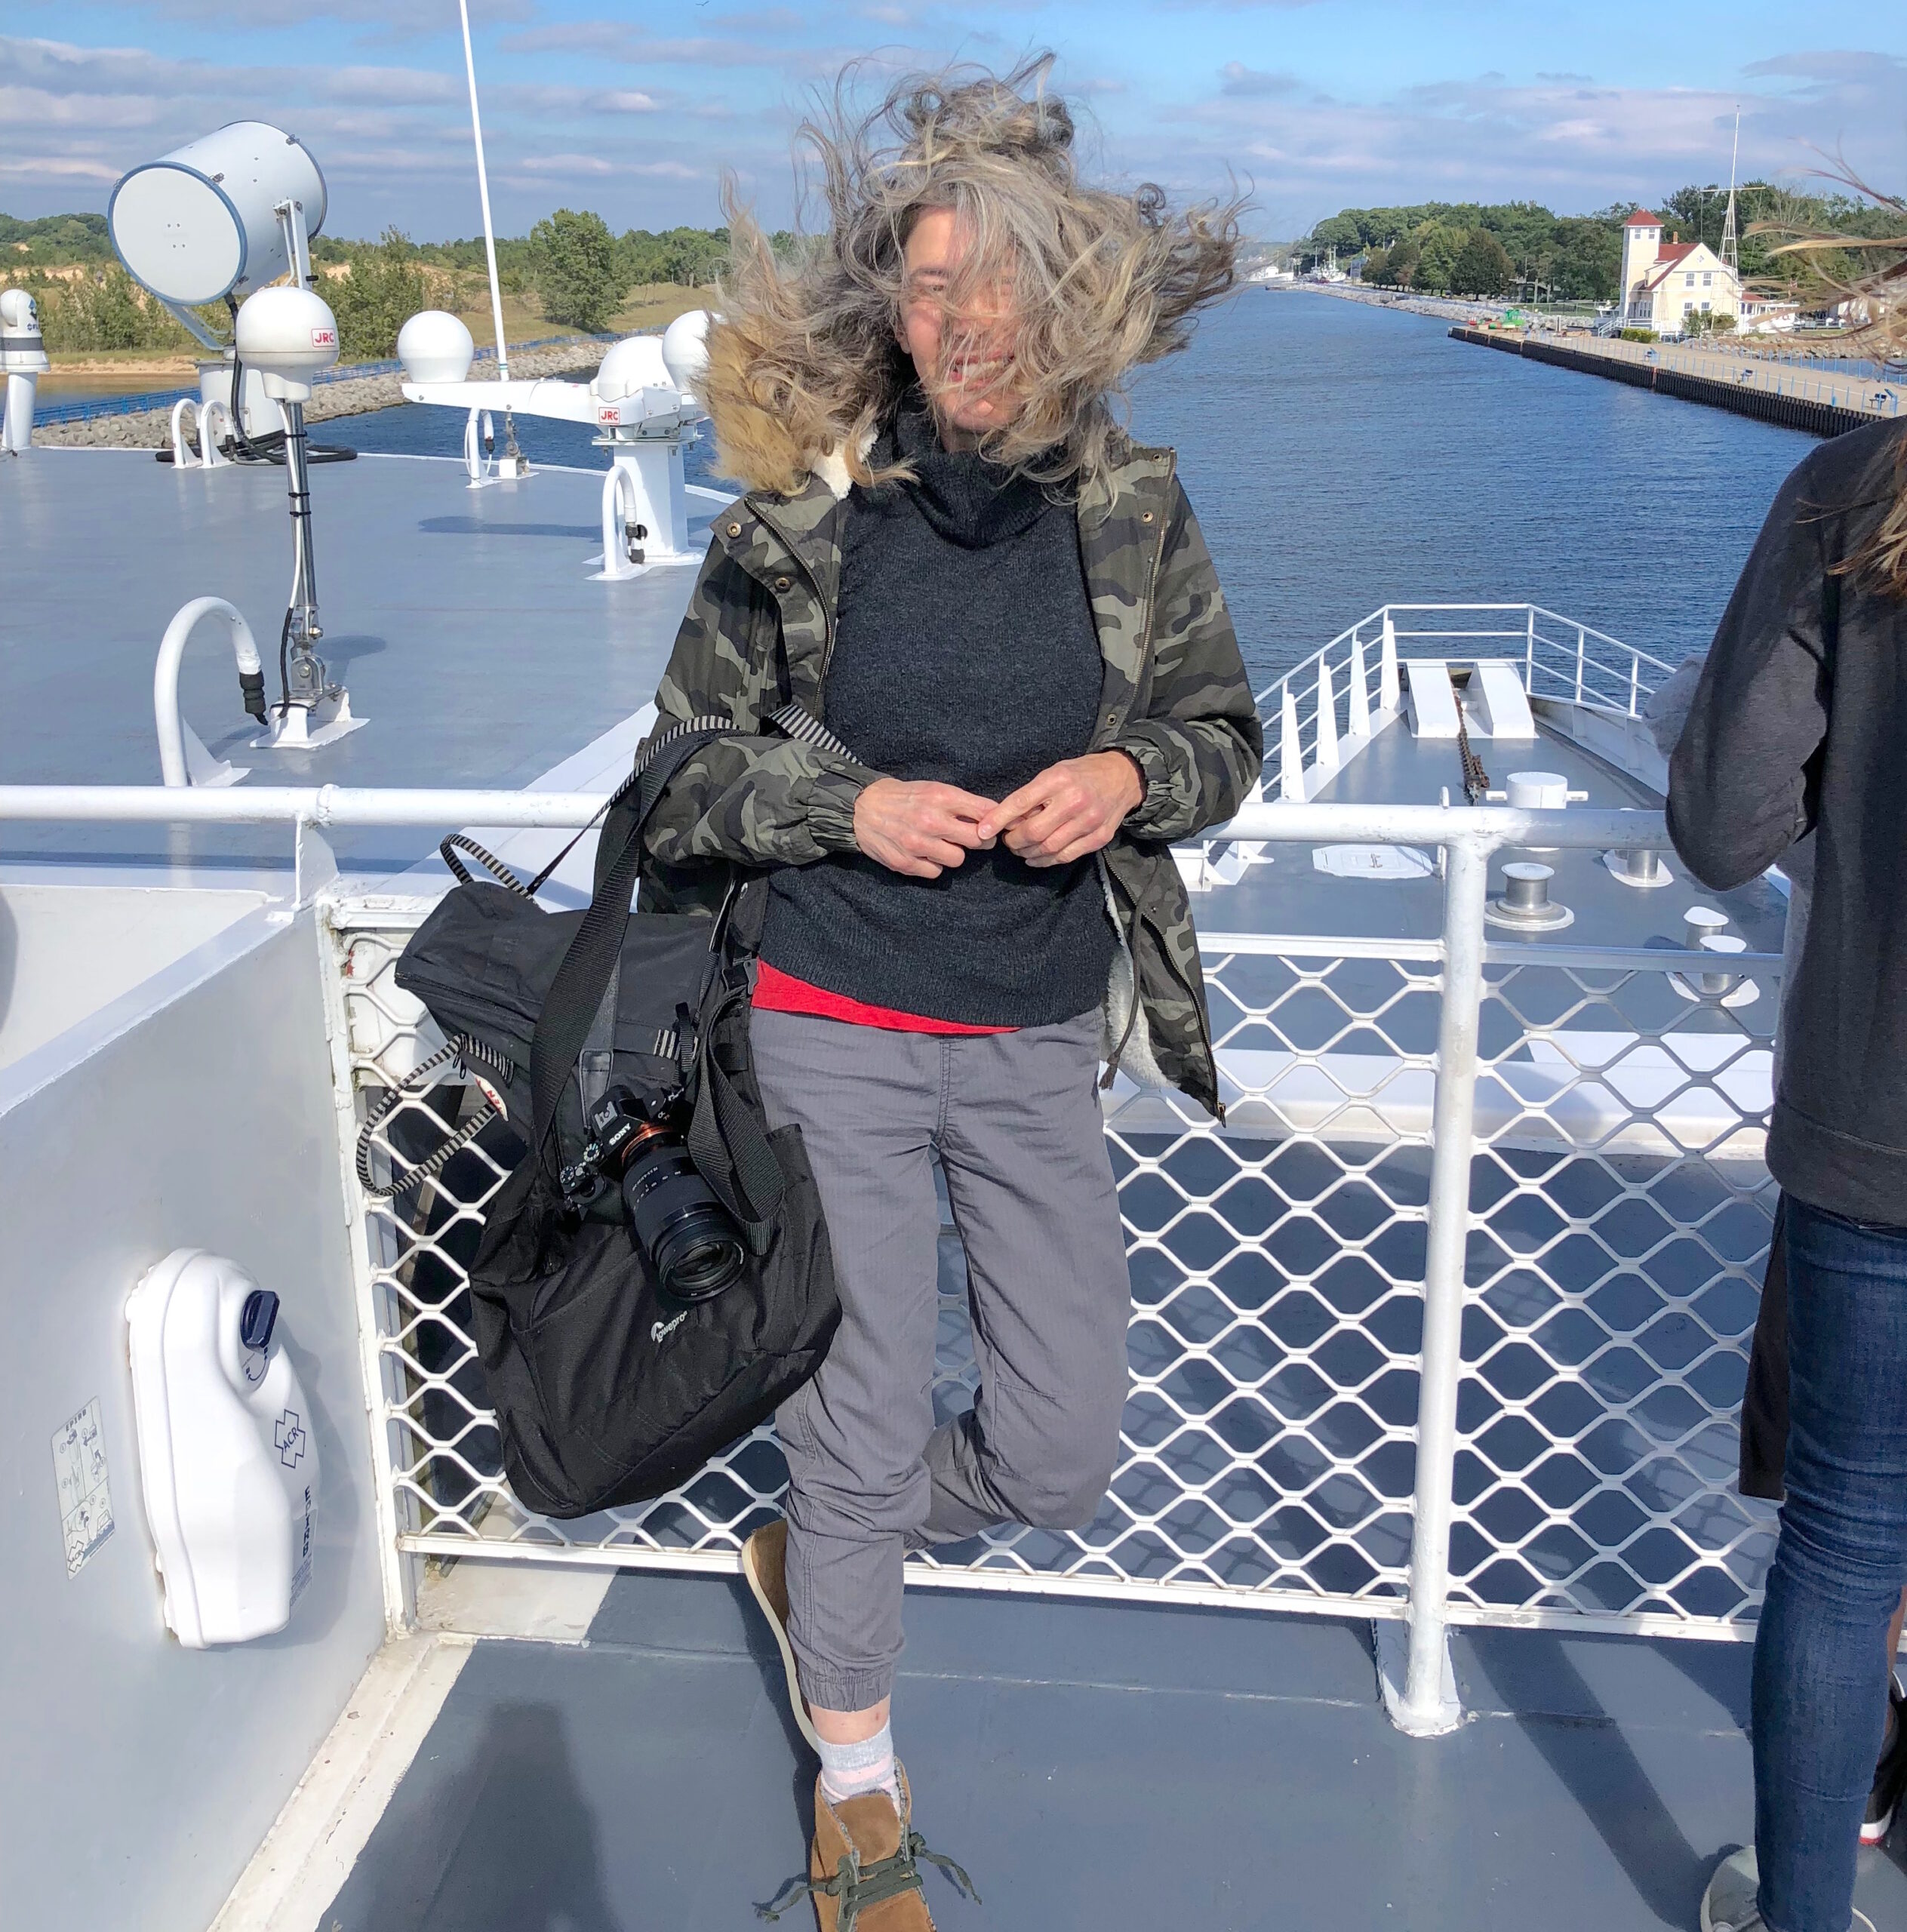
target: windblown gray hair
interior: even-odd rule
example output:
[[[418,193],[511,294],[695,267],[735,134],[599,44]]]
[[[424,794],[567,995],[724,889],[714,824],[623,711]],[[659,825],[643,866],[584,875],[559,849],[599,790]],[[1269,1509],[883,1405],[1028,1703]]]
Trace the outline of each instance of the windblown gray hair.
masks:
[[[1844,165],[1825,176],[1866,198],[1881,230],[1862,235],[1777,220],[1752,223],[1747,232],[1785,237],[1770,252],[1776,257],[1797,257],[1811,263],[1825,287],[1849,305],[1850,331],[1843,346],[1877,360],[1907,355],[1907,197],[1875,190]],[[1872,478],[1870,487],[1884,506],[1882,515],[1865,543],[1838,568],[1838,574],[1861,577],[1886,595],[1907,601],[1907,435],[1901,435]]]
[[[1127,194],[1081,179],[1072,112],[1047,85],[1053,57],[1042,54],[1001,78],[968,67],[911,75],[895,82],[871,112],[854,109],[854,68],[839,77],[826,109],[804,121],[798,137],[815,159],[828,224],[781,260],[730,183],[724,189],[732,242],[704,388],[724,468],[753,487],[789,490],[829,451],[839,451],[857,481],[873,481],[862,450],[915,376],[895,334],[904,297],[904,248],[914,224],[927,210],[953,209],[970,240],[944,306],[952,319],[1001,291],[1011,318],[1011,384],[1025,402],[1010,423],[985,435],[982,452],[1001,465],[1057,483],[1090,476],[1103,467],[1123,420],[1124,386],[1132,370],[1184,346],[1197,313],[1234,286],[1241,196],[1170,211],[1163,189],[1148,183]]]

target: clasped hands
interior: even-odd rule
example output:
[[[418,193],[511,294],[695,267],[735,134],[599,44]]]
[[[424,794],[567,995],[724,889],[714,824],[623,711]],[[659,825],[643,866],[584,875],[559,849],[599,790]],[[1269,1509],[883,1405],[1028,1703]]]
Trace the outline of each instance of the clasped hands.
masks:
[[[1051,765],[1003,800],[995,802],[949,784],[880,777],[865,787],[857,798],[853,820],[859,850],[889,869],[913,878],[932,878],[962,863],[967,851],[990,849],[1000,842],[1032,867],[1064,865],[1101,849],[1145,795],[1138,764],[1122,751],[1090,753]]]

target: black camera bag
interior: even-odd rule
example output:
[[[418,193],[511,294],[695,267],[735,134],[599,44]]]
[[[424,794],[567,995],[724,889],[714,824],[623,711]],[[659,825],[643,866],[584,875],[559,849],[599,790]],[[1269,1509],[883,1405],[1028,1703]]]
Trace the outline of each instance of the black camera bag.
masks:
[[[508,883],[460,882],[419,928],[397,965],[397,983],[421,999],[469,1066],[496,1075],[513,1124],[528,1123],[528,1148],[490,1204],[470,1274],[472,1334],[494,1410],[507,1481],[526,1507],[560,1518],[651,1499],[677,1487],[768,1415],[820,1368],[841,1315],[825,1223],[798,1127],[767,1131],[749,1054],[751,967],[767,891],[764,877],[740,886],[721,918],[629,911],[641,869],[642,826],[681,761],[728,727],[698,721],[658,738],[607,808],[598,848],[592,905],[583,912],[548,912],[484,854],[478,856]],[[692,1107],[686,1144],[695,1165],[746,1236],[749,1260],[743,1279],[704,1302],[681,1303],[666,1294],[626,1228],[615,1191],[586,1214],[566,1206],[558,1174],[583,1148],[583,1091],[592,1100],[613,1080],[648,1100],[684,1086]],[[468,1126],[423,1166],[432,1174],[475,1135]]]

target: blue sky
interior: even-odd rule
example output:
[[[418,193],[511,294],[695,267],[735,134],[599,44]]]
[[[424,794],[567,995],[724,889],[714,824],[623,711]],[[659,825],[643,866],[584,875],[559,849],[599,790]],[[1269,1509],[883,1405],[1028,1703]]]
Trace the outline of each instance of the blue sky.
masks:
[[[498,226],[517,233],[555,205],[593,207],[617,228],[715,222],[721,172],[732,168],[771,223],[793,211],[789,140],[807,93],[858,57],[874,75],[958,57],[1001,67],[1035,46],[1058,53],[1058,84],[1085,104],[1101,171],[1194,195],[1223,184],[1229,168],[1254,187],[1256,232],[1282,238],[1349,202],[1531,197],[1571,212],[1726,176],[1733,107],[1742,106],[1742,173],[1796,180],[1836,150],[1879,185],[1907,189],[1907,8],[1819,0],[1804,8],[1743,0],[1728,8],[1630,1],[1451,5],[1350,0],[835,0],[820,8],[770,0],[472,0]],[[475,232],[478,217],[455,0],[7,0],[0,35],[0,209],[20,216],[103,205],[119,173],[231,118],[269,118],[301,134],[328,174],[332,233],[367,235],[394,223],[421,238]]]

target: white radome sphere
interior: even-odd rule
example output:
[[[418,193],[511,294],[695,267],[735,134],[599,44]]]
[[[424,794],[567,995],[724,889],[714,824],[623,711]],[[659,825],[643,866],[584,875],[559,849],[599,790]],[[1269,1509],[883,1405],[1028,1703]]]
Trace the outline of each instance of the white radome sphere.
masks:
[[[0,294],[0,327],[24,333],[31,333],[37,328],[38,321],[35,300],[23,290],[11,289]]]
[[[680,315],[669,325],[662,337],[662,357],[671,380],[677,390],[692,396],[697,395],[697,385],[707,366],[706,336],[712,318],[707,310],[694,310]]]
[[[616,341],[606,352],[591,386],[600,401],[618,401],[644,388],[662,389],[672,386],[664,362],[661,341],[654,336],[630,336]]]
[[[274,286],[257,291],[239,308],[234,337],[238,356],[248,368],[258,370],[266,379],[267,393],[272,393],[275,380],[289,399],[305,400],[311,377],[337,362],[339,347],[337,321],[328,305],[313,291],[288,286]]]
[[[414,383],[460,382],[466,378],[474,358],[475,345],[469,330],[459,318],[446,312],[432,310],[415,314],[404,324],[397,338],[396,352],[408,379]]]

